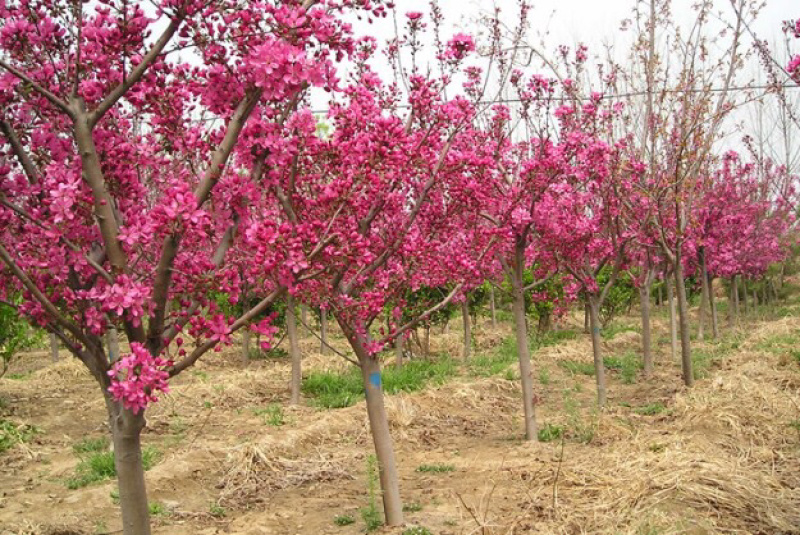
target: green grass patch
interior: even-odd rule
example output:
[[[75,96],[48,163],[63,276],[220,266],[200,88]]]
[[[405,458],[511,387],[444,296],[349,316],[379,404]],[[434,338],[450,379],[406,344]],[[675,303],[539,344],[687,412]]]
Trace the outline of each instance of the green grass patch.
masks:
[[[595,371],[594,364],[590,362],[582,362],[573,360],[563,359],[557,362],[558,365],[566,371],[574,375],[584,375],[591,376],[595,375]]]
[[[541,442],[549,442],[561,439],[564,434],[564,427],[562,426],[546,423],[538,432],[538,440]]]
[[[406,512],[417,512],[421,511],[423,507],[420,503],[416,502],[411,502],[413,503],[404,504],[403,507],[403,511]]]
[[[254,414],[262,417],[263,422],[267,425],[272,426],[283,426],[286,422],[283,408],[278,404],[271,404],[266,407],[254,409]]]
[[[148,505],[148,511],[151,516],[160,517],[169,516],[170,512],[163,503],[159,502],[149,502]]]
[[[404,530],[401,535],[433,535],[433,533],[428,529],[424,527],[420,526],[414,526]]]
[[[116,470],[114,462],[114,451],[91,451],[87,453],[79,455],[80,459],[73,476],[68,479],[66,483],[67,487],[72,490],[84,487],[96,482],[102,481],[116,477]],[[142,451],[142,461],[144,470],[148,470],[154,466],[160,458],[160,453],[154,447],[145,447]]]
[[[304,379],[302,387],[305,394],[313,398],[316,406],[324,408],[340,408],[350,406],[364,397],[364,387],[360,370],[352,368],[344,372],[312,372]],[[435,361],[421,360],[422,359],[407,361],[400,370],[393,367],[386,368],[381,375],[383,389],[388,394],[417,391],[431,384],[439,385],[457,373],[456,363],[450,358],[442,358]]]
[[[638,408],[633,411],[638,414],[646,416],[651,416],[660,414],[664,412],[667,408],[663,403],[659,402],[655,402]]]
[[[225,508],[220,505],[216,503],[212,503],[209,508],[209,512],[213,517],[218,518],[222,518],[226,516],[227,512]]]
[[[32,377],[33,371],[31,371],[20,373],[14,373],[6,374],[4,377],[8,379],[20,381],[24,381]]]
[[[621,381],[626,384],[634,384],[638,371],[643,368],[643,363],[637,354],[633,352],[628,352],[621,356],[610,356],[604,358],[604,365],[607,369],[612,370],[619,374]]]
[[[550,376],[549,369],[545,367],[544,367],[540,369],[539,374],[539,380],[540,384],[545,385],[543,386],[549,385],[551,380]]]
[[[425,473],[446,473],[455,471],[455,466],[450,464],[435,463],[433,464],[423,464],[417,467],[416,472]]]
[[[355,518],[351,515],[337,515],[334,519],[334,523],[338,526],[345,526],[350,525],[355,523]]]
[[[17,424],[9,420],[4,419],[0,419],[0,454],[19,444],[25,443],[31,440],[39,431],[36,427],[28,424]]]
[[[545,334],[536,336],[533,341],[533,350],[541,348],[555,346],[565,341],[577,339],[579,333],[573,329],[563,329],[565,330],[549,331]]]
[[[612,324],[602,328],[600,332],[601,338],[605,340],[609,340],[613,338],[617,335],[624,332],[636,332],[639,330],[637,328],[630,325],[619,323],[612,323]]]
[[[74,453],[78,455],[108,450],[110,441],[107,437],[88,438],[87,437],[74,444],[72,447]]]

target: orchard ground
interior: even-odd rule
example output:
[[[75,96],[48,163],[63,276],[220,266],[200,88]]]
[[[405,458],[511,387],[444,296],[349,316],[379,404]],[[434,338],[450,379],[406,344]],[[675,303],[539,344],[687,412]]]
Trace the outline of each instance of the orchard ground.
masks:
[[[597,412],[590,336],[583,333],[583,316],[572,315],[557,333],[534,345],[533,361],[538,403],[539,443],[524,443],[518,376],[509,320],[491,330],[488,318],[479,318],[472,360],[460,360],[460,319],[451,320],[449,331],[432,336],[433,359],[451,356],[455,364],[428,371],[433,378],[420,390],[388,396],[387,404],[397,452],[408,525],[401,528],[376,528],[374,533],[417,534],[608,533],[618,534],[723,533],[800,533],[800,291],[785,303],[752,311],[733,332],[723,326],[720,341],[693,341],[698,382],[692,390],[682,387],[680,361],[671,359],[666,307],[654,308],[655,374],[645,379],[640,368],[638,318],[635,314],[616,320],[603,334],[610,376],[608,408]],[[343,409],[320,408],[320,399],[307,394],[300,407],[288,407],[289,358],[261,358],[242,368],[237,347],[209,356],[172,382],[171,393],[150,409],[144,439],[154,462],[146,476],[155,534],[363,534],[370,517],[370,456],[373,450],[363,398]],[[112,534],[120,528],[114,479],[88,482],[79,478],[94,473],[85,463],[104,454],[107,415],[94,383],[80,363],[62,350],[60,363],[51,364],[46,350],[22,355],[0,384],[0,419],[7,449],[0,454],[0,534]],[[338,357],[319,355],[317,338],[303,334],[304,373],[345,372],[352,366]],[[334,332],[331,343],[344,352],[348,344]],[[77,400],[92,400],[83,411]]]

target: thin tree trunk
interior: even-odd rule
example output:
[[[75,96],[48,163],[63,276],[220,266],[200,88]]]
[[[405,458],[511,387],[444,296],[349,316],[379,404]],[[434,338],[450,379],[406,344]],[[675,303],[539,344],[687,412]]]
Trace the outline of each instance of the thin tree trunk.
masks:
[[[246,367],[248,365],[250,356],[250,350],[251,332],[249,328],[245,327],[242,331],[242,338],[241,359],[242,365]]]
[[[496,313],[495,297],[494,286],[490,284],[489,286],[490,292],[490,301],[491,321],[491,325],[492,329],[496,329],[497,326]]]
[[[58,362],[59,358],[59,342],[58,338],[55,333],[50,333],[49,338],[50,336],[50,345],[51,359],[53,363]]]
[[[398,370],[402,369],[403,363],[403,348],[404,344],[403,339],[403,335],[396,337],[395,342],[396,366]]]
[[[598,406],[602,408],[606,403],[606,389],[605,370],[602,355],[599,312],[600,308],[599,297],[590,294],[587,299],[589,312],[593,354],[596,378]]]
[[[748,297],[746,279],[740,279],[741,283],[741,290],[742,302],[744,309],[744,315],[746,316],[750,313],[750,309]]]
[[[465,296],[464,300],[461,305],[464,338],[463,343],[463,355],[465,360],[469,359],[471,355],[471,345],[472,339],[471,330],[471,326],[469,310],[468,296]]]
[[[671,274],[665,277],[666,298],[668,302],[669,310],[670,339],[671,357],[673,361],[677,358],[678,346],[676,308],[672,278]]]
[[[308,330],[310,331],[308,320],[307,306],[303,304],[300,304],[300,307],[301,317],[300,317],[302,325]]]
[[[122,408],[119,403],[112,400],[107,400],[107,406],[109,410],[109,422],[112,432],[115,465],[118,485],[124,535],[151,535],[148,504],[141,450],[141,432],[145,424],[143,413],[134,415],[129,411]]]
[[[706,313],[706,308],[708,301],[709,292],[706,267],[704,247],[700,247],[698,253],[698,258],[701,270],[701,298],[698,313],[698,330],[697,337],[700,341],[704,340],[704,329]]]
[[[289,294],[287,297],[286,319],[287,333],[290,345],[290,354],[292,366],[291,372],[290,395],[290,404],[295,405],[299,403],[300,399],[301,380],[302,376],[301,364],[301,356],[298,345],[298,337],[295,310],[294,298]]]
[[[327,311],[320,309],[320,353],[324,355],[329,355],[330,351],[328,344],[328,330]]]
[[[512,280],[514,325],[516,346],[519,364],[522,391],[525,427],[525,438],[529,441],[538,441],[538,434],[535,411],[531,357],[530,352],[525,311],[525,301],[522,286],[522,268],[518,265],[513,266],[514,271],[511,275]]]
[[[683,269],[680,252],[675,257],[675,267],[674,271],[677,293],[681,349],[682,366],[684,385],[691,387],[694,382],[692,366],[690,339],[688,316],[688,305],[685,282],[683,275]]]
[[[431,326],[429,323],[425,325],[424,330],[425,334],[424,339],[424,346],[423,350],[425,359],[429,359],[431,355],[430,352],[430,340]]]
[[[639,290],[640,296],[640,301],[642,328],[642,341],[644,374],[648,376],[653,372],[653,361],[651,347],[650,301],[652,279],[651,272],[648,272]]]
[[[708,293],[709,301],[709,306],[711,311],[711,315],[712,335],[715,340],[719,337],[719,323],[718,314],[715,297],[714,286],[713,281],[715,280],[709,275],[707,275],[709,294]]]
[[[376,357],[369,355],[366,349],[367,341],[360,335],[354,334],[354,329],[348,327],[339,320],[358,359],[364,383],[368,416],[378,464],[386,524],[390,526],[403,524],[403,513],[399,485],[399,480],[388,419],[384,403],[384,393],[382,387],[380,364]]]
[[[731,279],[731,286],[729,304],[729,326],[732,328],[738,322],[739,310],[738,281],[736,274]]]
[[[590,333],[590,314],[588,302],[585,306],[584,315],[584,333]]]
[[[663,285],[658,285],[658,290],[657,297],[658,303],[657,301],[657,306],[663,306],[664,302],[663,289]]]

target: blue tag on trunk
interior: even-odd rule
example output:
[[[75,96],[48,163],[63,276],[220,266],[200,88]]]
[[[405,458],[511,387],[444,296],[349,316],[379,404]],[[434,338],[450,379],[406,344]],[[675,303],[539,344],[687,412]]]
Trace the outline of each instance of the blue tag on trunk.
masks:
[[[381,388],[381,376],[380,372],[375,372],[369,375],[369,381],[374,387],[378,388]]]

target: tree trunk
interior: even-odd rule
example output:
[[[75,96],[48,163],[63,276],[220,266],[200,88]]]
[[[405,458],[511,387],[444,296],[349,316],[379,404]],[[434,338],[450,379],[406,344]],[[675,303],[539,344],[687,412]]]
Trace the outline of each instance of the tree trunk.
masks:
[[[706,312],[706,308],[708,301],[709,291],[706,267],[704,247],[700,247],[698,253],[698,258],[701,269],[701,298],[698,313],[698,330],[697,339],[701,341],[704,340],[704,328]]]
[[[395,338],[395,351],[396,359],[395,363],[398,370],[402,368],[403,362],[403,348],[404,344],[402,335]]]
[[[663,289],[663,285],[658,285],[657,300],[657,306],[663,306],[664,302]]]
[[[746,316],[750,313],[750,309],[747,291],[746,279],[740,279],[741,283],[741,294],[742,302],[744,309],[744,315]]]
[[[738,285],[737,276],[735,275],[731,278],[730,285],[729,307],[728,315],[729,327],[733,328],[738,321]]]
[[[584,333],[590,333],[590,314],[588,302],[585,306],[584,315]]]
[[[310,328],[308,324],[308,318],[307,309],[306,305],[302,304],[300,304],[301,320],[302,325],[307,329],[310,331]]]
[[[550,310],[547,310],[539,315],[537,330],[538,334],[544,334],[550,331],[552,327],[552,314]]]
[[[251,331],[248,327],[242,328],[242,338],[241,359],[242,365],[246,367],[248,365],[249,361],[251,335]]]
[[[640,296],[640,301],[642,328],[642,338],[643,360],[644,372],[647,377],[653,372],[653,361],[651,347],[650,303],[650,299],[652,279],[651,273],[648,272],[639,290]]]
[[[425,359],[430,359],[430,340],[431,326],[429,323],[425,325],[424,330],[425,334],[424,339],[424,345],[423,349]]]
[[[298,339],[294,300],[294,298],[288,293],[287,298],[286,318],[287,334],[289,339],[290,347],[290,354],[292,367],[291,371],[290,394],[290,404],[294,405],[298,404],[300,400],[301,378],[301,356],[298,345]]]
[[[525,311],[525,302],[522,283],[522,270],[520,266],[514,266],[514,271],[511,275],[512,280],[514,325],[516,346],[519,364],[522,391],[525,427],[525,438],[529,441],[538,441],[538,434],[535,411],[531,357],[530,352]]]
[[[675,302],[672,278],[670,273],[665,279],[666,298],[668,302],[669,310],[670,339],[671,349],[671,357],[673,361],[677,358],[678,345],[677,332],[677,323]]]
[[[400,496],[399,481],[389,424],[384,402],[384,393],[382,387],[380,364],[375,356],[370,356],[366,349],[367,340],[361,335],[355,334],[355,330],[339,321],[358,359],[362,375],[365,391],[368,416],[378,464],[386,524],[390,526],[401,525],[403,521],[402,501]]]
[[[495,297],[494,286],[490,284],[489,286],[490,292],[490,301],[491,321],[491,325],[492,329],[496,329],[497,326],[496,313]]]
[[[136,415],[125,409],[117,402],[107,399],[107,407],[109,411],[109,422],[112,432],[115,462],[124,535],[151,535],[148,505],[141,448],[141,432],[145,424],[143,413]]]
[[[58,338],[55,333],[50,333],[49,337],[50,339],[50,345],[51,359],[53,363],[58,362],[59,358],[59,342]]]
[[[471,355],[471,341],[472,343],[471,327],[468,298],[466,295],[461,306],[464,338],[463,343],[463,352],[464,360],[468,360]]]
[[[680,251],[675,257],[675,267],[674,271],[677,294],[679,319],[682,366],[684,385],[691,387],[694,382],[692,366],[690,339],[688,316],[688,306],[685,282],[683,275],[683,269]]]
[[[605,370],[602,355],[599,312],[600,308],[599,297],[595,295],[591,295],[587,297],[590,322],[591,336],[597,388],[597,393],[598,405],[601,409],[606,403],[606,389]]]
[[[707,276],[709,293],[708,295],[709,299],[709,306],[711,311],[711,315],[712,335],[715,340],[719,337],[719,324],[718,313],[716,304],[713,280],[715,279],[709,275]]]
[[[106,333],[106,343],[108,347],[109,355],[109,362],[112,363],[116,362],[120,357],[119,343],[118,336],[118,332],[114,326],[109,327]]]
[[[320,353],[324,355],[329,355],[330,351],[328,344],[328,330],[327,311],[320,309]]]

